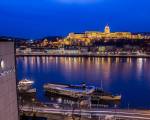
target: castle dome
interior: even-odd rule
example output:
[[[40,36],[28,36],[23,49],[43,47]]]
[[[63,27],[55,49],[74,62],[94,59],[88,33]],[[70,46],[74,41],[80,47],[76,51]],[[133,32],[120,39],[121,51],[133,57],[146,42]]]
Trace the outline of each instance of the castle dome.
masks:
[[[107,34],[111,33],[110,32],[110,28],[108,24],[105,26],[104,32]]]

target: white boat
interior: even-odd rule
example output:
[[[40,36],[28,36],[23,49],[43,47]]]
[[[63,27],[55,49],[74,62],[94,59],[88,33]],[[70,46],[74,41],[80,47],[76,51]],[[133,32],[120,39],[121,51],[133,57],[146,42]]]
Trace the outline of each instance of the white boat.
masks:
[[[19,85],[25,85],[30,84],[34,84],[34,81],[28,80],[29,79],[24,79],[20,81],[19,80]]]
[[[24,91],[27,90],[31,89],[33,84],[34,84],[34,81],[28,80],[29,79],[24,79],[20,81],[19,80],[18,87],[19,91],[24,90]]]

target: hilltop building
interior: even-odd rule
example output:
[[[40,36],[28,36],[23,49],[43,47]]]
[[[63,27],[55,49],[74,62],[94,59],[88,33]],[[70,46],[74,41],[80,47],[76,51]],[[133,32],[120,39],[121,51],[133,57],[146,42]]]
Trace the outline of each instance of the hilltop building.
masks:
[[[65,42],[69,40],[70,42],[81,41],[85,43],[85,44],[89,44],[94,40],[115,40],[126,39],[130,40],[131,38],[131,40],[138,39],[145,39],[143,38],[145,37],[140,34],[133,34],[130,32],[111,32],[109,25],[106,25],[104,29],[104,32],[94,31],[87,31],[84,33],[69,33],[69,34],[65,40]]]

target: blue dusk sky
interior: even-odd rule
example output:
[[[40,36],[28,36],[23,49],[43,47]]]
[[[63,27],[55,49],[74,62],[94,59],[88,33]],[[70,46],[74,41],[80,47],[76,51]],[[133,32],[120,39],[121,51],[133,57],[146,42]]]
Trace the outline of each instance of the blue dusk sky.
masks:
[[[108,24],[110,25],[111,31],[119,31],[142,32],[150,32],[150,0],[0,0],[0,35],[19,37],[32,38],[32,39],[39,38],[47,36],[56,36],[54,35],[66,36],[70,32],[98,31],[103,31],[105,25]]]

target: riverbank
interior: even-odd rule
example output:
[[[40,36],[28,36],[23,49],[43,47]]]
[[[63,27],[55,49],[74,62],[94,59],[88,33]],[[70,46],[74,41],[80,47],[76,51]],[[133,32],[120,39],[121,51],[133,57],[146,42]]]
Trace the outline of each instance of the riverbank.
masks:
[[[119,54],[113,55],[106,55],[93,53],[89,54],[56,54],[42,53],[16,53],[17,58],[18,57],[23,56],[29,57],[36,56],[44,56],[59,57],[113,57],[128,58],[150,58],[150,55],[143,54],[139,55],[117,55]]]

